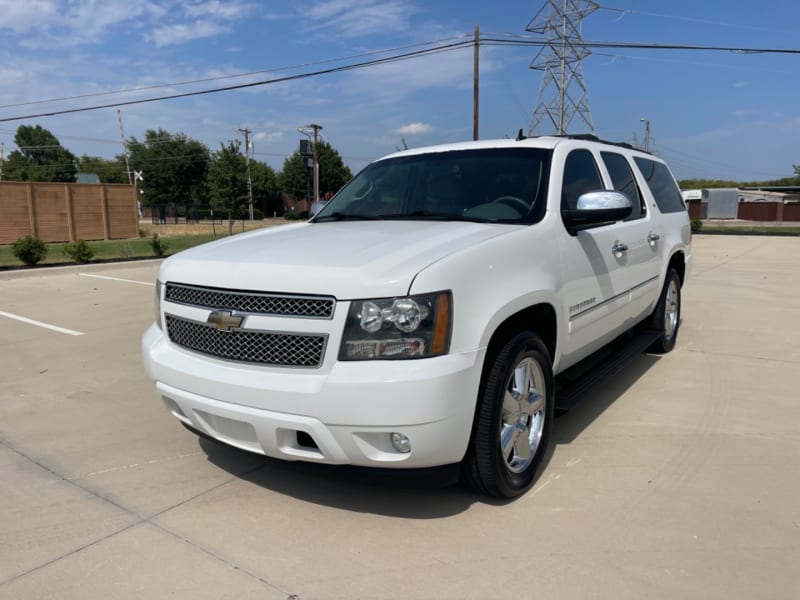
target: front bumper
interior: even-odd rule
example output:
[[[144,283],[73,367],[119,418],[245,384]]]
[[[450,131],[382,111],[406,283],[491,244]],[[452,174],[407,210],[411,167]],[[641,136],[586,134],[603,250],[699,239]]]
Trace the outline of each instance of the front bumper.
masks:
[[[375,467],[420,468],[456,463],[463,458],[470,436],[484,355],[482,350],[418,360],[335,362],[319,370],[266,367],[222,361],[184,350],[170,343],[154,324],[145,334],[142,343],[144,365],[169,411],[178,419],[213,438],[236,447],[280,459]],[[410,441],[411,451],[403,454],[391,444],[391,433],[405,434]]]

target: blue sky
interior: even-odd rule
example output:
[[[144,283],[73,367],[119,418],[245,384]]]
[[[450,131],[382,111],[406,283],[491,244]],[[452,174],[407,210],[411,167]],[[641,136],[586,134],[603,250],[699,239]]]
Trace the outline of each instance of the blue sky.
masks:
[[[0,0],[0,119],[48,111],[115,102],[274,78],[384,56],[348,57],[471,34],[476,23],[486,33],[521,34],[544,2],[528,0],[305,0]],[[800,55],[600,49],[582,62],[595,129],[602,138],[624,141],[644,138],[643,117],[652,123],[652,149],[667,160],[678,178],[701,177],[747,181],[788,177],[800,160],[800,109],[798,99]],[[298,143],[297,127],[315,121],[353,170],[407,142],[409,147],[468,139],[472,136],[472,48],[465,48],[406,61],[277,84],[121,108],[126,135],[142,138],[146,129],[159,127],[201,140],[213,150],[238,135],[233,129],[247,127],[254,132],[256,158],[279,168]],[[796,48],[800,6],[795,0],[776,0],[758,5],[738,0],[610,0],[583,22],[585,40],[781,48]],[[537,48],[494,46],[481,49],[481,138],[512,136],[530,125],[542,74],[528,68]],[[14,148],[13,137],[18,124],[39,124],[51,130],[73,153],[111,157],[122,152],[116,109],[103,110],[0,123],[0,137],[7,153]],[[147,86],[167,87],[45,103],[40,101]],[[219,77],[230,78],[183,85],[178,83]]]

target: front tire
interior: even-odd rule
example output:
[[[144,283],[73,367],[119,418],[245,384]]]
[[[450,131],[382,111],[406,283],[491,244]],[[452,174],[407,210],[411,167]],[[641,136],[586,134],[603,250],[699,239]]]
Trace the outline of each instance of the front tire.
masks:
[[[495,496],[509,498],[516,497],[530,488],[547,451],[554,414],[554,392],[552,363],[548,350],[538,335],[527,331],[518,333],[506,341],[495,355],[486,362],[470,446],[462,466],[462,474],[466,483],[475,490]]]
[[[656,330],[661,332],[661,336],[650,346],[650,351],[657,353],[669,353],[675,346],[680,325],[681,303],[681,284],[679,275],[674,268],[668,269],[664,287],[652,319],[652,327]]]

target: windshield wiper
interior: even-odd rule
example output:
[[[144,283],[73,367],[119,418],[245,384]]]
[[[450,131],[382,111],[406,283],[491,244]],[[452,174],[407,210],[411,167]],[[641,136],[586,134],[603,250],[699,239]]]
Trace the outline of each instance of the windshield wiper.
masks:
[[[357,220],[381,220],[383,216],[368,215],[352,213],[345,213],[336,211],[328,215],[324,215],[314,219],[314,222],[336,221]]]
[[[334,212],[328,215],[324,215],[313,220],[315,222],[345,221],[350,220],[426,220],[449,221],[456,221],[482,223],[489,223],[497,221],[492,219],[471,217],[450,213],[442,213],[419,210],[408,213],[392,213],[380,215],[368,215],[352,213]]]

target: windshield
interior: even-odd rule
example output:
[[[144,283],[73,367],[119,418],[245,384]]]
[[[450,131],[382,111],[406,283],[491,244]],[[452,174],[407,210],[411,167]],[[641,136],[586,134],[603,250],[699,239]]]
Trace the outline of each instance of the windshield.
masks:
[[[371,164],[354,177],[314,218],[315,222],[343,220],[407,219],[458,220],[528,224],[540,220],[544,213],[551,150],[530,148],[494,148],[421,154],[381,160]]]

